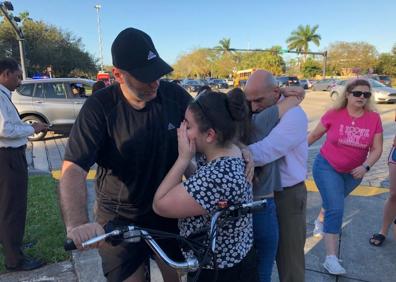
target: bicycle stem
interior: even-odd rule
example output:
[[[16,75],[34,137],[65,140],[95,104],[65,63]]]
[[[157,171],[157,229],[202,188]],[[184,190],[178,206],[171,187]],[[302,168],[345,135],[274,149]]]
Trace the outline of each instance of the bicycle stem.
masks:
[[[176,262],[169,258],[166,254],[160,247],[147,231],[143,230],[140,230],[141,234],[142,234],[144,239],[149,246],[155,254],[157,254],[167,265],[171,267],[179,270],[183,270],[188,272],[197,270],[199,266],[199,261],[195,258],[187,258],[185,262]]]

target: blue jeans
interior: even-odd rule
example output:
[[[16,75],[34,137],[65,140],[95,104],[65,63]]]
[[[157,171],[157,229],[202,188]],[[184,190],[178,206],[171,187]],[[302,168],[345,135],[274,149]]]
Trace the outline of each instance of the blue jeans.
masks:
[[[253,213],[253,219],[254,241],[255,246],[257,253],[258,266],[259,280],[261,282],[270,282],[273,267],[277,251],[279,238],[279,232],[277,215],[275,202],[273,198],[268,198],[267,204],[266,208],[260,211]]]
[[[336,171],[321,154],[318,154],[314,162],[312,171],[314,180],[320,192],[323,204],[322,204],[325,211],[324,218],[323,229],[323,233],[338,234],[341,232],[342,221],[344,210],[344,198],[347,196],[361,183],[362,179],[356,179],[349,173],[341,173]]]

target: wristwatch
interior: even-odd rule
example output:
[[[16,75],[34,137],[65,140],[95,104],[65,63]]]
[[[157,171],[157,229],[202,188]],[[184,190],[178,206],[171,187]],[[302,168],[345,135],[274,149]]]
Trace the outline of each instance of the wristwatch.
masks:
[[[370,166],[368,164],[364,163],[362,166],[366,169],[367,173],[370,169]]]

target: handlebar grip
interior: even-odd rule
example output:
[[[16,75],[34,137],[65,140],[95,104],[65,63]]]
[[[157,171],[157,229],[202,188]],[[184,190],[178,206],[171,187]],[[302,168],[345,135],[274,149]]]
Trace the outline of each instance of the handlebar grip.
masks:
[[[77,248],[74,242],[72,242],[74,241],[70,239],[66,239],[64,243],[64,247],[65,251],[71,251],[77,249]]]

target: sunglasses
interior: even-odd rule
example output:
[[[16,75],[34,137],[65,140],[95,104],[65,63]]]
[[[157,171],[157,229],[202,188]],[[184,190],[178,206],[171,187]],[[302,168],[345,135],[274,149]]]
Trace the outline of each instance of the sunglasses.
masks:
[[[363,94],[364,98],[366,98],[367,99],[371,97],[372,93],[371,92],[355,91],[351,91],[350,93],[355,97],[361,97]]]

